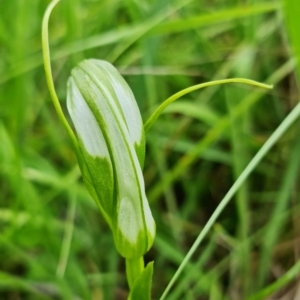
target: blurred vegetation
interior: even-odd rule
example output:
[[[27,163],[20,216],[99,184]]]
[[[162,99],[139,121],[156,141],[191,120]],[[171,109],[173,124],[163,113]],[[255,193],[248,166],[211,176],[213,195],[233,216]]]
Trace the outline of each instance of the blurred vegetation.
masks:
[[[293,53],[300,57],[298,22],[300,6],[295,1],[249,1],[134,0],[61,0],[50,19],[50,41],[55,84],[64,109],[66,94],[66,82],[72,68],[84,58],[106,59],[116,65],[133,90],[145,121],[158,104],[174,93],[191,85],[215,79],[244,77],[275,85],[271,92],[237,84],[209,88],[189,94],[169,107],[147,134],[147,152],[144,172],[148,197],[157,225],[157,236],[154,246],[146,256],[147,261],[155,260],[153,299],[158,299],[188,250],[221,199],[253,156],[296,104],[299,98],[296,63]],[[72,147],[54,111],[46,85],[41,55],[40,26],[47,1],[1,0],[0,5],[0,277],[0,299],[126,299],[128,291],[125,278],[123,261],[116,252],[110,232],[83,184]],[[269,153],[226,209],[169,295],[167,300],[186,299],[300,299],[300,288],[298,278],[300,251],[300,212],[299,197],[300,123],[296,122]]]

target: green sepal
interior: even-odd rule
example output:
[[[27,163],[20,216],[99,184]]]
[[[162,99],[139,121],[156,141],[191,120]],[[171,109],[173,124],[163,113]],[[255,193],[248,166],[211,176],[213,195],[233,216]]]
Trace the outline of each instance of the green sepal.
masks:
[[[143,255],[144,255],[144,253],[148,251],[152,245],[154,237],[152,233],[151,235],[151,230],[146,229],[146,231],[140,231],[137,237],[137,243],[133,243],[126,238],[120,229],[120,226],[113,226],[114,237],[116,246],[121,255],[126,258],[129,259],[137,258]],[[134,224],[134,220],[130,219],[128,221],[127,229]]]
[[[106,201],[113,198],[113,189],[109,188],[102,188],[105,187],[113,186],[113,172],[111,169],[111,164],[107,159],[98,157],[92,157],[88,155],[83,147],[82,143],[83,142],[79,141],[80,151],[82,153],[81,157],[84,163],[81,168],[82,175],[84,179],[85,185],[90,194],[95,201],[102,214],[110,227],[112,227],[113,201]]]
[[[152,284],[153,268],[153,262],[149,262],[146,267],[141,274],[136,280],[134,283],[133,287],[131,290],[128,300],[151,300],[151,288]]]

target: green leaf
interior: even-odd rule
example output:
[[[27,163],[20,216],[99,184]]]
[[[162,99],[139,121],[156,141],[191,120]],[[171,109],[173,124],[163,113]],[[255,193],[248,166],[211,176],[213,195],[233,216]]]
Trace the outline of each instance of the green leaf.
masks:
[[[143,271],[139,278],[137,278],[132,289],[130,293],[129,300],[151,300],[151,287],[152,283],[153,267],[153,262],[150,262]]]
[[[84,162],[81,168],[83,178],[90,193],[95,200],[113,232],[116,246],[121,255],[129,259],[142,256],[152,245],[155,233],[155,225],[146,196],[142,171],[145,153],[145,139],[142,120],[136,101],[128,85],[119,73],[110,63],[100,60],[90,59],[82,62],[72,70],[72,75],[69,80],[67,103],[69,112],[77,132],[80,160]]]
[[[283,4],[283,9],[285,16],[286,25],[288,33],[289,38],[291,42],[292,47],[294,54],[298,61],[298,69],[297,67],[298,75],[298,79],[300,76],[300,69],[299,65],[300,55],[300,43],[299,24],[300,6],[298,0],[283,0],[284,6]]]

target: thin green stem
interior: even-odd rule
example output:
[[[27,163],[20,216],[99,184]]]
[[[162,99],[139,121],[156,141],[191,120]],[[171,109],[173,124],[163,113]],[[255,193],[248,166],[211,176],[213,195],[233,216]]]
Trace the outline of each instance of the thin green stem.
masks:
[[[126,259],[126,273],[128,282],[130,289],[131,290],[132,290],[135,280],[140,276],[144,269],[144,263],[143,256],[136,259]]]
[[[300,115],[300,104],[299,102],[292,111],[284,120],[274,132],[250,162],[221,201],[199,235],[187,254],[176,272],[168,285],[160,299],[161,300],[165,299],[165,298],[177,279],[192,256],[203,240],[206,235],[212,227],[216,220],[235,194],[262,159],[279,139],[286,131],[296,120]]]
[[[60,0],[53,0],[48,6],[46,10],[43,18],[42,27],[42,45],[43,59],[47,83],[51,98],[58,116],[61,122],[65,128],[75,148],[76,153],[78,150],[78,143],[75,135],[63,113],[58,97],[55,90],[52,73],[51,66],[48,33],[48,28],[49,20],[51,13],[53,9]]]
[[[204,83],[195,85],[182,90],[176,93],[164,101],[154,112],[145,123],[144,126],[144,131],[148,131],[162,112],[167,106],[176,100],[185,95],[196,90],[207,87],[212,86],[223,84],[232,83],[243,83],[263,88],[272,89],[272,85],[269,85],[263,84],[253,80],[241,78],[233,78],[229,79],[217,80]]]

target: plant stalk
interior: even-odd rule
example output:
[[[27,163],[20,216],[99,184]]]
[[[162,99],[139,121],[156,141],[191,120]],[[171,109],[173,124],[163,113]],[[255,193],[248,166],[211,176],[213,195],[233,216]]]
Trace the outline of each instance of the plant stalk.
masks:
[[[131,259],[126,259],[126,273],[128,282],[130,289],[131,290],[132,290],[135,280],[140,276],[144,269],[144,264],[143,255],[142,257]]]
[[[45,71],[46,79],[51,98],[58,116],[60,120],[67,132],[74,146],[76,152],[78,152],[78,143],[76,137],[65,116],[61,107],[58,97],[56,93],[52,75],[50,55],[48,32],[49,19],[53,9],[57,4],[61,0],[53,0],[48,6],[43,18],[42,25],[42,46],[43,60]]]

